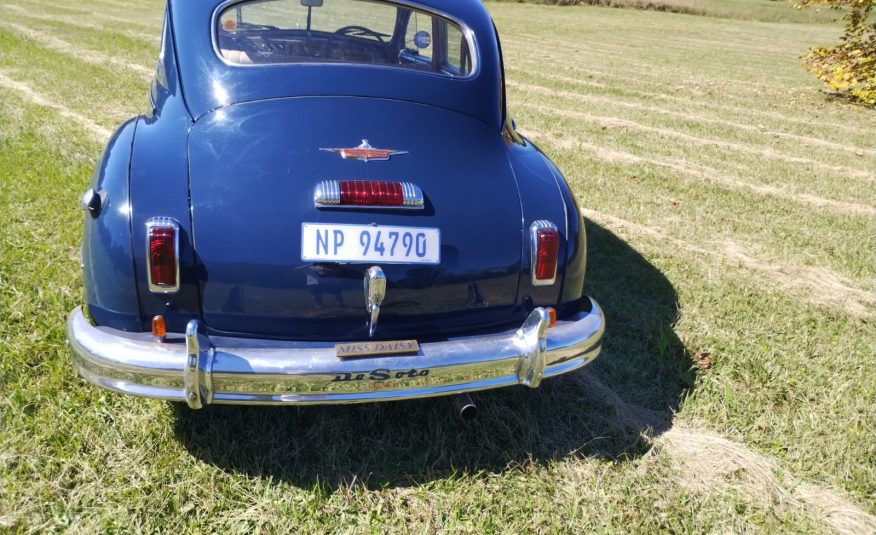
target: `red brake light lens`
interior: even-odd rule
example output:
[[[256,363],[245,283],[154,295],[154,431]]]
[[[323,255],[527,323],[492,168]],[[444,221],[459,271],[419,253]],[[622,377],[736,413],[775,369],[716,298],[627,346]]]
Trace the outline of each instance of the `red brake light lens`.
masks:
[[[148,257],[149,285],[151,291],[161,293],[175,292],[179,289],[178,276],[177,225],[169,220],[147,222]]]
[[[544,220],[534,221],[531,227],[532,243],[532,283],[537,286],[553,284],[556,279],[560,238],[557,227],[552,222]]]
[[[556,273],[559,242],[559,235],[557,230],[553,229],[538,229],[537,236],[538,250],[536,268],[536,278],[542,280],[553,279]]]
[[[404,195],[401,183],[397,182],[383,181],[343,180],[339,182],[340,189],[340,204],[345,205],[372,206],[402,206],[404,202]]]

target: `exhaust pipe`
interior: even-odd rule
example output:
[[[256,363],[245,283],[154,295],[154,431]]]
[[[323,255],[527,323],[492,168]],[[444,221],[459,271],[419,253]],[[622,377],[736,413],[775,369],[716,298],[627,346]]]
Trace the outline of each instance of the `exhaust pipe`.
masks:
[[[465,393],[454,395],[453,400],[453,404],[461,419],[466,420],[471,420],[477,415],[477,406],[469,395]]]

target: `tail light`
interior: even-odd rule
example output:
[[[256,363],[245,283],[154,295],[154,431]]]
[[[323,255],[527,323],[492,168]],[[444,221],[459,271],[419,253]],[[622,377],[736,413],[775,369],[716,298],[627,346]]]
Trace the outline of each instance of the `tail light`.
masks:
[[[547,307],[549,317],[548,328],[556,326],[557,320],[557,312],[555,308],[553,307]]]
[[[542,286],[554,284],[556,280],[560,236],[556,225],[549,221],[543,220],[538,220],[533,222],[530,228],[531,236],[532,285],[537,286]]]
[[[166,338],[166,323],[164,317],[161,315],[155,315],[152,320],[152,335],[162,341]]]
[[[419,187],[409,182],[354,180],[326,180],[317,184],[314,194],[314,203],[317,208],[348,207],[361,207],[365,206],[410,209],[422,209],[424,204],[422,192]]]
[[[179,289],[179,226],[173,219],[163,217],[149,219],[146,223],[147,253],[147,271],[149,290],[154,293],[176,293]]]

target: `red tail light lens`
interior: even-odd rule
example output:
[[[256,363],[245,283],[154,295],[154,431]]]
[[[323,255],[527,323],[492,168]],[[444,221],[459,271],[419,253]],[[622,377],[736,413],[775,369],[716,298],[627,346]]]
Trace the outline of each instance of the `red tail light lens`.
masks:
[[[344,180],[340,182],[340,201],[342,205],[383,206],[400,206],[404,204],[404,197],[401,183],[397,182],[381,181]]]
[[[536,278],[539,280],[546,280],[555,278],[557,267],[557,257],[559,245],[559,235],[557,229],[538,229],[537,234],[538,248],[536,268]]]
[[[178,226],[174,221],[167,218],[155,218],[147,221],[147,255],[149,286],[150,291],[157,293],[172,293],[178,291],[179,287],[178,238]]]
[[[554,284],[556,278],[560,237],[556,225],[548,221],[540,220],[534,222],[531,227],[532,249],[532,284],[537,286]]]

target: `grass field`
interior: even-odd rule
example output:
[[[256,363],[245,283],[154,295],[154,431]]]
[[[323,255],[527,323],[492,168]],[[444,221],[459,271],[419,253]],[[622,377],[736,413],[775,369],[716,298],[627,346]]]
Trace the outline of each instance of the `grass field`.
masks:
[[[820,23],[835,22],[841,19],[843,12],[816,7],[811,9],[797,9],[798,2],[791,0],[625,0],[494,0],[499,2],[528,3],[565,6],[586,5],[638,9],[744,20],[767,22],[795,22]]]
[[[358,407],[266,408],[215,407],[194,414],[161,402],[119,396],[87,386],[73,373],[64,339],[65,314],[83,301],[78,260],[81,213],[76,205],[104,141],[117,123],[145,109],[148,79],[157,54],[162,8],[159,2],[5,0],[0,8],[0,288],[0,531],[21,532],[415,532],[876,532],[876,115],[870,110],[827,99],[797,59],[809,46],[834,42],[840,29],[829,23],[764,22],[607,8],[488,4],[504,40],[510,109],[522,131],[555,159],[587,212],[590,254],[587,291],[604,306],[608,322],[604,353],[590,368],[530,390],[523,387],[479,395],[480,415],[474,423],[461,423],[443,399]]]

